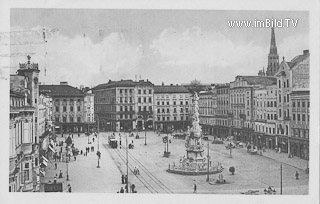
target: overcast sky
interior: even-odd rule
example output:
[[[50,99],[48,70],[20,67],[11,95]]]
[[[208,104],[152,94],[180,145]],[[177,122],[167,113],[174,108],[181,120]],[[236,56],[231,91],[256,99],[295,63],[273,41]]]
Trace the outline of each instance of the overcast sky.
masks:
[[[11,9],[10,25],[12,31],[33,30],[40,30],[44,27],[49,30],[58,28],[58,31],[46,34],[47,43],[43,45],[41,32],[25,37],[14,34],[12,42],[18,42],[19,46],[15,45],[11,46],[11,74],[15,73],[18,63],[26,61],[25,53],[32,53],[32,61],[39,63],[40,69],[40,81],[50,84],[57,84],[61,81],[68,81],[70,85],[75,86],[83,85],[92,87],[109,80],[134,79],[136,74],[143,79],[148,79],[156,84],[187,83],[194,79],[199,80],[204,83],[224,83],[233,81],[236,75],[257,75],[258,71],[267,65],[267,57],[270,45],[271,28],[230,28],[227,20],[248,20],[283,19],[288,18],[299,21],[295,28],[291,24],[289,28],[275,28],[276,40],[280,60],[284,56],[287,61],[302,53],[304,49],[309,49],[309,31],[308,12],[268,11],[221,11],[209,10],[205,11],[177,10],[120,10],[72,9]],[[46,76],[44,76],[44,67],[46,67]]]

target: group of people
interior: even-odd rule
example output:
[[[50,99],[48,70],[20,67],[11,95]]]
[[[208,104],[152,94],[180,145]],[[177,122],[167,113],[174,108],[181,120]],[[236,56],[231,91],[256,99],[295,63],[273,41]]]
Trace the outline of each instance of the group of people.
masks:
[[[122,187],[121,186],[120,191],[116,192],[119,193],[124,193],[124,192],[128,193],[129,192],[127,183],[124,188]],[[135,191],[135,186],[136,185],[132,184],[130,186],[130,192],[133,193],[137,193],[136,189]]]
[[[134,167],[134,172],[133,170],[134,175],[140,175],[140,172],[138,168]]]

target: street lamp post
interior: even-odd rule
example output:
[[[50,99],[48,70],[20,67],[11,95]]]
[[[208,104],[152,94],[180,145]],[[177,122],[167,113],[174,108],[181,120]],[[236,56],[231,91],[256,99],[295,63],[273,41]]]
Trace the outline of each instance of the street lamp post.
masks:
[[[280,193],[282,196],[282,164],[281,162],[280,169]]]
[[[145,144],[143,145],[147,145],[146,140],[147,135],[146,132],[147,132],[146,123],[147,120],[146,119],[144,123],[145,133]]]
[[[100,154],[101,154],[99,150],[99,118],[97,121],[98,124],[97,125],[98,129],[97,130],[98,144],[98,150],[97,154],[98,158],[98,163],[97,168],[100,168],[99,162],[100,158]]]
[[[66,180],[69,181],[69,177],[68,168],[68,160],[66,156],[66,162],[67,172],[67,176]]]
[[[127,137],[128,137],[126,133],[126,160],[127,170],[126,168],[127,173],[127,177],[126,181],[127,189],[129,188],[128,183],[129,178],[128,171],[128,141]],[[130,192],[129,189],[128,192]]]
[[[207,180],[205,181],[209,182],[209,159],[210,161],[209,157],[210,159],[209,154],[209,140],[208,142],[208,153],[207,157],[208,161],[207,168]]]

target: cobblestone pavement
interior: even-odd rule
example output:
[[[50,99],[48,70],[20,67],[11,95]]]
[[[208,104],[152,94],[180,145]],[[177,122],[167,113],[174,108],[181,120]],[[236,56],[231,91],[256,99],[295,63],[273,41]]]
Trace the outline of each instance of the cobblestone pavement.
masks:
[[[178,139],[174,139],[170,136],[169,150],[171,154],[169,158],[163,157],[164,145],[162,142],[162,134],[160,137],[151,131],[147,133],[147,145],[144,145],[145,141],[144,132],[140,133],[140,139],[136,139],[132,137],[128,137],[128,143],[134,143],[134,149],[128,149],[128,158],[129,184],[135,183],[137,193],[193,193],[193,185],[197,184],[198,188],[197,193],[224,194],[240,194],[249,190],[259,190],[259,194],[263,194],[263,189],[269,186],[274,186],[279,194],[280,192],[280,162],[283,162],[283,194],[308,194],[308,184],[309,176],[303,171],[307,161],[297,158],[287,158],[287,154],[273,153],[270,149],[262,155],[249,155],[244,148],[232,150],[232,158],[230,158],[230,151],[222,144],[210,144],[210,154],[213,164],[221,162],[224,168],[223,175],[228,184],[220,185],[212,185],[206,181],[207,176],[185,176],[167,173],[166,170],[169,164],[178,163],[180,157],[186,154],[184,144],[184,140]],[[96,152],[98,145],[97,137],[93,143],[90,135],[91,144],[88,144],[88,137],[81,135],[81,137],[74,137],[74,143],[76,148],[84,150],[88,146],[94,146],[95,151],[88,154],[88,156],[79,155],[76,161],[69,162],[69,174],[73,192],[99,192],[116,193],[125,184],[121,184],[121,175],[126,174],[127,168],[126,163],[125,136],[129,133],[121,133],[121,138],[122,148],[113,149],[109,147],[107,137],[112,133],[101,132],[99,138],[99,148],[102,154],[100,162],[100,168],[97,168],[97,159]],[[235,175],[231,175],[228,171],[230,166],[234,166],[236,170]],[[134,167],[138,167],[140,171],[140,175],[134,175],[133,172]],[[299,180],[294,179],[296,170],[300,175]],[[210,179],[218,179],[218,174],[210,175]],[[116,133],[116,139],[120,140],[119,133]],[[207,150],[203,153],[207,156]],[[48,177],[54,174],[48,173]]]

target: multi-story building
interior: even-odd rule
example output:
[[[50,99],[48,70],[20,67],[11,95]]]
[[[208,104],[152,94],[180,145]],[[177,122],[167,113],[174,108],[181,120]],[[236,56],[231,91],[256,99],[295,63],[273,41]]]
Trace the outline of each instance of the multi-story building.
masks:
[[[277,116],[276,103],[276,85],[272,85],[254,90],[254,97],[253,102],[254,106],[253,123],[254,134],[258,138],[257,144],[263,146],[267,148],[273,149],[275,148],[276,140],[274,136],[275,134],[275,128]]]
[[[90,123],[86,123],[86,114],[85,110],[84,101],[85,95],[82,90],[75,88],[71,86],[66,82],[61,82],[60,85],[40,85],[40,91],[44,92],[48,92],[50,97],[52,98],[53,104],[52,116],[53,116],[57,132],[62,133],[77,133],[82,132],[89,131],[94,127],[94,122]]]
[[[288,139],[289,147],[290,152],[292,156],[297,156],[304,159],[309,159],[309,132],[310,114],[309,110],[310,106],[310,95],[309,91],[294,91],[290,94],[292,110],[291,117],[292,118],[291,123],[291,134]]]
[[[84,98],[84,113],[85,117],[84,119],[85,123],[90,124],[88,125],[95,123],[94,110],[94,93],[93,95],[92,90],[84,90],[85,95]]]
[[[217,93],[216,88],[215,90],[213,86],[212,90],[208,91],[200,91],[199,96],[199,118],[200,122],[199,122],[202,127],[202,130],[204,134],[208,134],[212,135],[214,131],[214,128],[216,124],[216,118],[215,118],[217,107]]]
[[[230,113],[232,114],[231,123],[232,132],[236,139],[240,141],[247,142],[251,142],[258,146],[261,140],[257,134],[253,134],[254,122],[253,124],[254,101],[254,91],[257,89],[263,88],[271,85],[275,85],[276,81],[276,77],[252,76],[237,76],[233,82],[230,82]]]
[[[153,84],[149,81],[140,80],[138,81],[129,80],[113,81],[109,80],[109,83],[101,84],[93,88],[92,91],[95,96],[94,103],[94,112],[99,122],[99,128],[103,130],[111,131],[132,130],[136,129],[153,128]]]
[[[32,63],[30,61],[31,56],[28,56],[28,62],[19,64],[19,68],[16,75],[11,75],[10,78],[10,145],[10,156],[9,161],[10,165],[9,184],[9,191],[40,191],[39,161],[39,137],[40,131],[38,131],[38,95],[39,90],[38,79],[40,70],[38,68],[38,64]]]
[[[230,135],[231,118],[229,100],[229,94],[230,84],[220,84],[215,86],[215,88],[217,95],[217,107],[215,116],[216,120],[216,123],[213,134],[214,135],[220,138],[225,138]]]
[[[277,107],[278,117],[276,129],[276,134],[278,138],[278,146],[281,150],[281,152],[285,152],[290,154],[290,147],[289,140],[291,136],[298,132],[297,129],[301,128],[302,132],[306,132],[308,126],[306,123],[306,118],[304,118],[304,125],[300,126],[299,123],[298,118],[293,119],[292,117],[303,116],[297,113],[301,110],[295,108],[295,114],[292,114],[293,109],[292,105],[298,105],[293,103],[290,98],[290,96],[292,93],[296,100],[300,100],[298,96],[301,90],[302,91],[309,91],[309,51],[304,49],[303,55],[299,55],[294,58],[289,62],[286,62],[284,58],[280,65],[279,71],[276,73],[277,79],[277,89],[278,93],[277,100]],[[306,145],[308,139],[305,138],[305,141],[301,141],[301,145]],[[306,107],[302,112],[305,112],[304,117],[308,111]],[[294,130],[290,126],[294,124]],[[309,97],[304,96],[305,99]],[[294,133],[290,131],[296,131]],[[302,117],[301,120],[302,123]]]
[[[191,125],[190,120],[190,107],[192,102],[191,95],[187,88],[183,86],[179,85],[166,85],[162,84],[154,87],[154,102],[155,128],[158,130],[164,130],[169,128],[173,130],[185,130]]]

